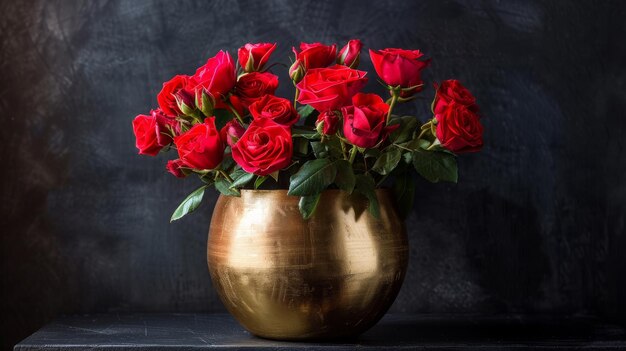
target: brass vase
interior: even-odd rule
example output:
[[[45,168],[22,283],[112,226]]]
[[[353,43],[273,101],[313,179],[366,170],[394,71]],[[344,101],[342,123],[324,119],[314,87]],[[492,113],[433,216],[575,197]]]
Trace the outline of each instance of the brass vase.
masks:
[[[298,209],[299,197],[288,196],[286,190],[242,190],[240,197],[220,196],[215,207],[209,231],[207,257],[212,282],[226,308],[252,334],[265,338],[287,340],[305,340],[347,337],[358,335],[373,326],[385,313],[396,297],[404,278],[408,260],[408,247],[406,230],[395,209],[390,191],[377,189],[381,217],[377,219],[367,212],[367,199],[337,190],[323,191],[316,213],[309,220],[303,220]]]

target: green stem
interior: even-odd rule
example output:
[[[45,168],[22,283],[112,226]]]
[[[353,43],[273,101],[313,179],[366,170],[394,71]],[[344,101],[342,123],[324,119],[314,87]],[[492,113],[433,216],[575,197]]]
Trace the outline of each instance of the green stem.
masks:
[[[389,125],[392,113],[392,111],[396,104],[398,100],[399,96],[399,94],[397,90],[393,89],[392,91],[391,89],[392,95],[391,101],[390,103],[386,121],[386,125]]]
[[[294,100],[293,104],[294,108],[297,108],[297,100],[299,96],[299,89],[296,87],[295,86]]]
[[[430,125],[428,128],[423,128],[417,138],[418,139],[422,138],[430,129]],[[430,121],[426,124],[430,124],[433,122],[431,121]]]
[[[351,150],[350,155],[349,162],[352,164],[354,162],[357,152],[357,147],[355,146],[353,146]]]
[[[222,170],[217,170],[219,173],[220,174],[224,177],[231,183],[233,183],[233,179],[225,172]]]
[[[395,142],[393,145],[401,149],[412,152],[416,150],[413,150],[409,148],[403,146],[399,144],[395,144]]]
[[[342,155],[347,161],[348,157],[346,153],[346,145],[344,141],[340,138],[339,139],[342,151]]]
[[[229,100],[224,101],[239,122],[243,127],[245,124],[242,118],[236,110],[232,104]]]
[[[203,121],[199,114],[195,111],[190,115],[193,120],[194,121],[200,124],[204,122]],[[192,123],[193,125],[193,122]]]

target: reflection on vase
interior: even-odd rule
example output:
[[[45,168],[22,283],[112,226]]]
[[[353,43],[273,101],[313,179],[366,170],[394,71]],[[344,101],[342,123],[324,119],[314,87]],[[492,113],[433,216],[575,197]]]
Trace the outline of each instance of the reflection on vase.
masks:
[[[406,231],[395,210],[389,192],[385,190],[377,190],[380,206],[380,219],[373,218],[366,210],[366,199],[340,191],[328,190],[323,193],[315,215],[310,220],[303,220],[298,209],[299,197],[288,196],[284,190],[259,191],[243,190],[240,197],[220,196],[215,208],[209,232],[208,255],[209,268],[214,285],[227,308],[246,329],[259,336],[278,339],[303,339],[328,338],[355,335],[366,330],[379,320],[395,299],[405,275],[408,258]]]

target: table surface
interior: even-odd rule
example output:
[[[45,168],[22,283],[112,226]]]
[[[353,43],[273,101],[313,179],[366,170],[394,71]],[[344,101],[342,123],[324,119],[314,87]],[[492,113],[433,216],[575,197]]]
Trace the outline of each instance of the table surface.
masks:
[[[321,343],[283,342],[257,338],[246,331],[228,314],[107,314],[62,317],[44,327],[15,346],[15,350],[69,350],[90,349],[123,350],[226,349],[230,350],[247,349],[280,350],[304,349],[309,350],[362,350],[379,349],[384,350],[407,349],[482,349],[499,350],[528,348],[533,349],[583,348],[587,350],[602,349],[626,349],[626,327],[605,323],[595,317],[572,317],[564,318],[509,316],[447,315],[419,315],[397,314],[386,315],[376,326],[355,339]]]

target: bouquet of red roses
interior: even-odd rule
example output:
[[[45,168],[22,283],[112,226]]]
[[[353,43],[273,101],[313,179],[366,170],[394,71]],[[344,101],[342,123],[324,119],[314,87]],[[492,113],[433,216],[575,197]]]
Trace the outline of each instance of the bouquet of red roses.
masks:
[[[266,43],[248,44],[238,49],[238,66],[227,52],[221,51],[192,75],[178,75],[166,82],[157,97],[159,107],[147,115],[138,115],[132,123],[139,153],[153,156],[161,151],[176,150],[178,158],[168,161],[166,169],[178,178],[197,175],[204,184],[188,196],[175,211],[170,220],[176,220],[198,207],[206,188],[213,186],[224,195],[239,196],[240,189],[287,188],[289,195],[300,196],[300,211],[305,219],[313,215],[322,191],[328,188],[338,188],[349,193],[357,192],[368,199],[370,214],[378,216],[375,188],[391,182],[402,215],[412,207],[415,172],[432,182],[457,180],[456,154],[479,151],[483,143],[479,113],[473,95],[456,80],[447,80],[435,85],[435,94],[431,106],[432,114],[423,125],[415,116],[399,116],[392,113],[396,105],[416,98],[425,86],[420,74],[430,63],[419,50],[388,49],[368,51],[381,82],[389,90],[389,98],[361,91],[367,82],[367,72],[358,69],[362,44],[359,40],[350,40],[338,53],[335,45],[301,43],[300,50],[293,48],[295,57],[288,73],[295,88],[293,101],[274,95],[279,83],[268,62],[277,44]]]

